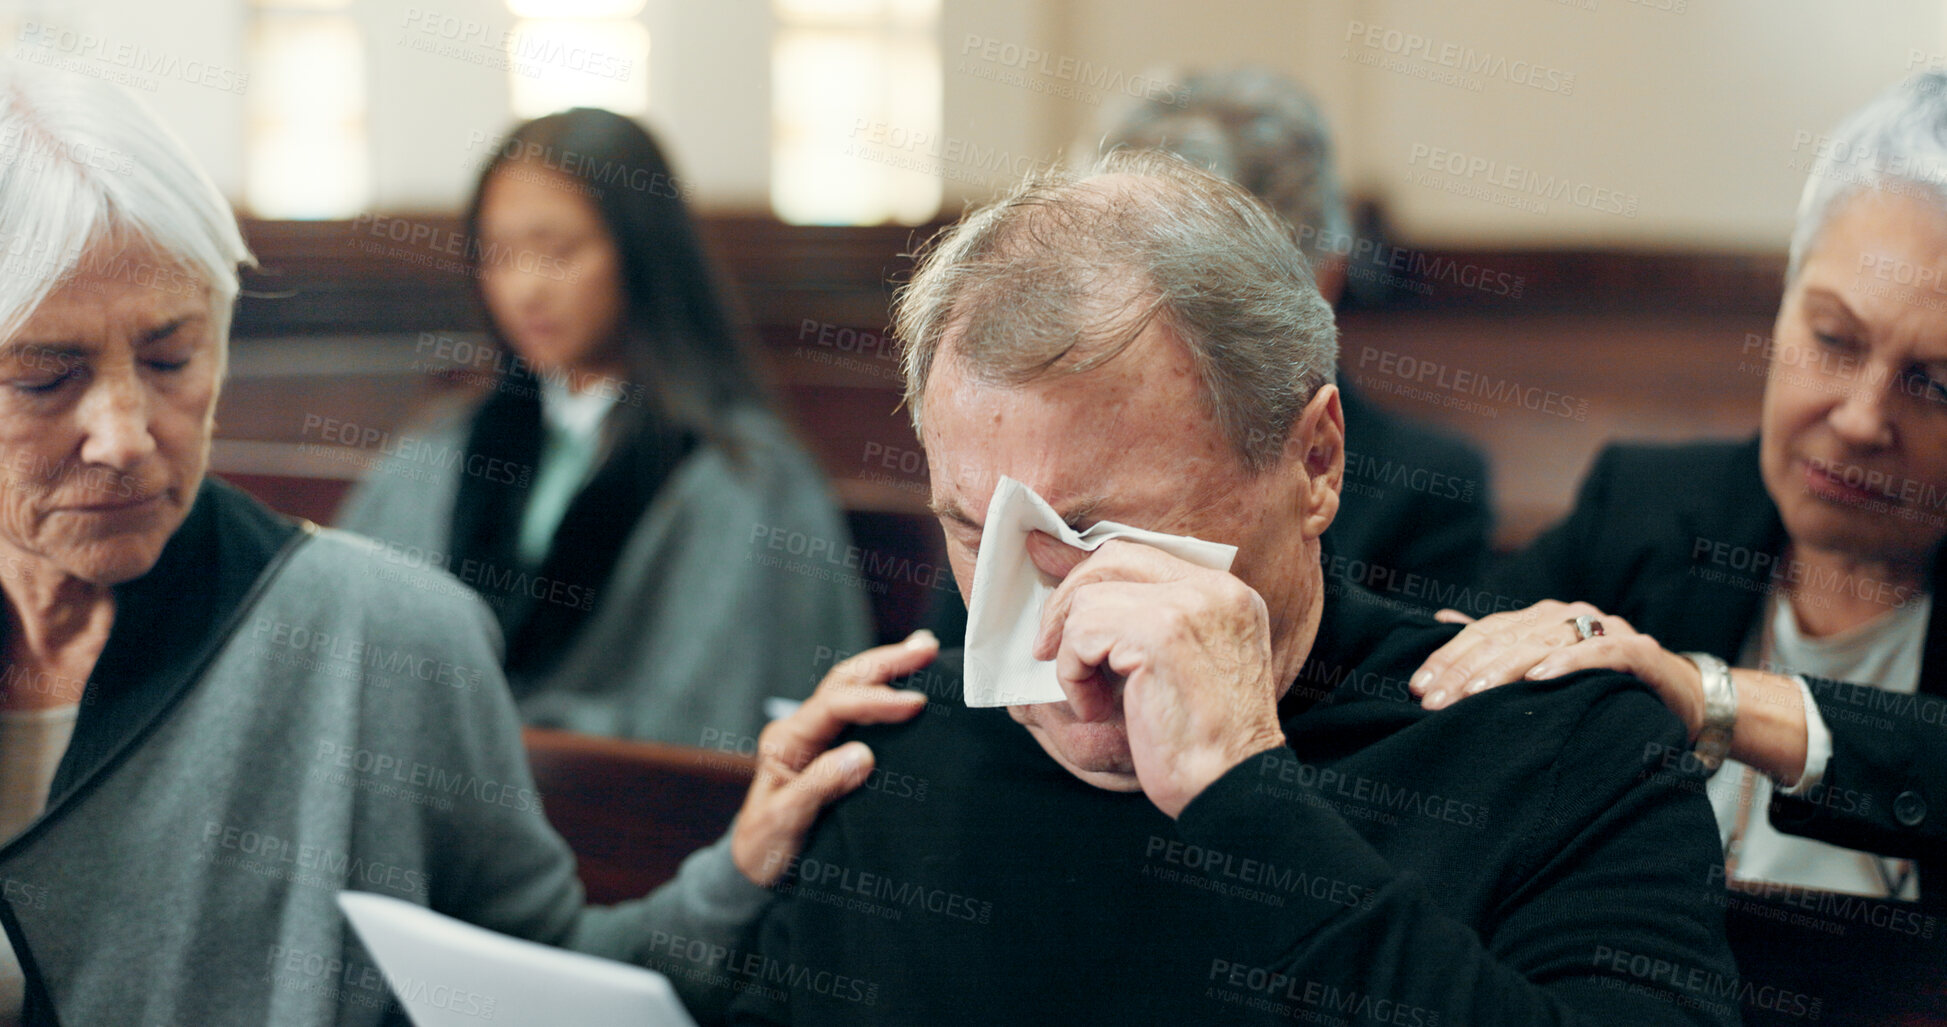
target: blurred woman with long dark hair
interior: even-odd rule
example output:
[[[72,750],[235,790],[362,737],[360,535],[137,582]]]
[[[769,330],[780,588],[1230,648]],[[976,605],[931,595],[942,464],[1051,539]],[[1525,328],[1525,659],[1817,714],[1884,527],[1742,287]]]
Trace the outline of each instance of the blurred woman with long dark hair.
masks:
[[[468,259],[501,356],[486,397],[438,419],[367,479],[350,501],[341,525],[400,546],[421,546],[489,601],[504,631],[508,679],[529,724],[692,745],[756,736],[767,697],[802,698],[815,685],[820,656],[859,650],[868,643],[868,612],[855,572],[791,559],[791,550],[847,553],[850,539],[817,468],[770,409],[743,334],[732,321],[675,179],[654,139],[634,120],[583,107],[524,123],[492,153],[467,210]]]

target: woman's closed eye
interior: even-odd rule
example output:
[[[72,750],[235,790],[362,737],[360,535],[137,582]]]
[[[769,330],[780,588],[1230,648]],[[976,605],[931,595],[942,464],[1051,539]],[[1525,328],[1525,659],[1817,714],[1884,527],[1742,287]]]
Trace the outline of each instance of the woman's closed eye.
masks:
[[[1905,375],[1907,392],[1934,405],[1947,406],[1947,376],[1931,373],[1924,367],[1916,367],[1908,370]]]

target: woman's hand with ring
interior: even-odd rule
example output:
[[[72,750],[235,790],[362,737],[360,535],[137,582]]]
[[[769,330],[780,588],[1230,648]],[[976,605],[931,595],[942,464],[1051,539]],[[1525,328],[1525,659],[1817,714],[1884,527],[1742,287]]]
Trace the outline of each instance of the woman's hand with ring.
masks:
[[[1524,610],[1503,612],[1476,620],[1454,610],[1442,610],[1435,616],[1444,622],[1467,624],[1462,632],[1432,654],[1408,684],[1427,710],[1438,710],[1470,695],[1519,680],[1540,680],[1592,669],[1609,669],[1633,675],[1646,682],[1695,735],[1703,721],[1702,676],[1688,660],[1664,649],[1651,637],[1636,631],[1623,617],[1605,613],[1588,603],[1546,600]],[[1592,618],[1587,639],[1576,622],[1579,617]]]

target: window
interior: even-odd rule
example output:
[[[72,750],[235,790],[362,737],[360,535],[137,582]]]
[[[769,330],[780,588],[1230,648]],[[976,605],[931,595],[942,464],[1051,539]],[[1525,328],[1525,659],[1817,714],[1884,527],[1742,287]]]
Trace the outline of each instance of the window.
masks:
[[[940,165],[942,72],[939,41],[940,0],[772,0],[778,24],[772,59],[772,206],[780,218],[793,223],[853,224],[925,222],[938,213],[943,194]]]
[[[506,39],[512,114],[524,120],[576,106],[600,107],[630,115],[640,115],[648,111],[647,65],[650,41],[646,28],[636,20],[646,0],[506,0],[508,9],[519,19]]]
[[[245,203],[255,215],[268,218],[317,219],[351,217],[367,208],[373,189],[367,110],[364,42],[349,12],[350,0],[254,0],[249,30],[250,85],[247,95]]]

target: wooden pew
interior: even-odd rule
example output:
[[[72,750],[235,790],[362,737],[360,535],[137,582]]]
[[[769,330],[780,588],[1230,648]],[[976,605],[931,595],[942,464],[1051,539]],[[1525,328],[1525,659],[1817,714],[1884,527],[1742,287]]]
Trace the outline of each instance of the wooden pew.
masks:
[[[641,896],[673,877],[685,856],[717,839],[729,825],[742,801],[755,766],[752,757],[733,753],[606,738],[528,727],[523,736],[546,815],[576,855],[590,902],[611,903]]]

